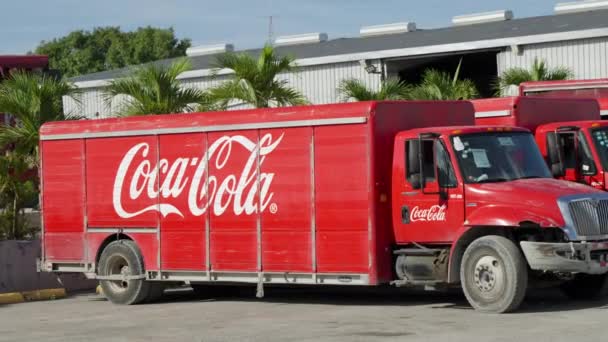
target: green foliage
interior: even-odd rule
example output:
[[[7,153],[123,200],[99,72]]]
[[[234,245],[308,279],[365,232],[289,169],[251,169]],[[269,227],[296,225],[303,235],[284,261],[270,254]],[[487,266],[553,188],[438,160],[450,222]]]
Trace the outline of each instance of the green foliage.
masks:
[[[19,240],[34,237],[36,230],[30,226],[23,212],[23,208],[30,203],[35,202],[37,196],[36,187],[32,180],[28,180],[23,177],[29,169],[29,163],[26,162],[26,158],[16,153],[13,152],[0,156],[0,240],[9,239],[15,239]]]
[[[519,86],[522,82],[537,81],[566,80],[574,76],[572,71],[567,68],[563,67],[549,68],[544,60],[540,60],[536,57],[533,64],[529,70],[521,68],[511,68],[504,71],[497,79],[494,86],[497,96],[499,96],[505,93],[510,86]]]
[[[129,116],[153,114],[161,114],[191,112],[199,105],[206,105],[211,106],[212,102],[207,94],[199,89],[183,87],[177,78],[179,74],[191,69],[191,63],[185,58],[176,61],[168,66],[162,66],[150,64],[137,68],[130,77],[112,80],[106,90],[106,103],[110,104],[119,95],[127,97],[118,100],[123,104],[119,106],[116,114],[120,116]]]
[[[76,88],[69,83],[44,74],[18,72],[12,74],[10,78],[0,83],[0,112],[11,113],[16,119],[16,126],[0,126],[0,148],[10,145],[27,157],[38,158],[39,129],[46,122],[72,119],[76,117],[63,113],[62,96],[77,96]]]
[[[189,39],[177,39],[172,28],[166,29],[154,28],[149,26],[140,28],[131,32],[122,32],[119,27],[104,27],[96,28],[92,31],[74,31],[63,37],[41,42],[39,46],[35,49],[35,53],[49,55],[50,65],[52,69],[59,69],[64,76],[69,77],[90,73],[120,68],[130,65],[136,65],[163,59],[185,56],[186,49],[192,44]]]
[[[279,57],[271,46],[265,46],[257,58],[245,53],[227,53],[217,57],[215,74],[222,69],[231,69],[234,73],[231,79],[210,90],[211,99],[220,106],[225,107],[232,101],[236,101],[240,104],[248,104],[258,108],[264,108],[272,106],[279,106],[300,105],[308,103],[304,96],[289,86],[287,81],[275,79],[280,73],[296,71],[292,57]]]
[[[471,80],[465,79],[461,80],[459,77],[462,59],[453,76],[449,73],[432,69],[428,69],[424,72],[421,83],[412,89],[410,93],[410,99],[415,100],[464,100],[476,98],[479,94],[475,85]]]
[[[346,102],[350,100],[360,101],[381,100],[403,100],[408,98],[412,88],[411,86],[402,81],[397,78],[389,78],[383,82],[379,91],[375,91],[368,89],[364,83],[360,80],[352,79],[343,80],[339,86],[338,91],[342,97],[342,101]]]

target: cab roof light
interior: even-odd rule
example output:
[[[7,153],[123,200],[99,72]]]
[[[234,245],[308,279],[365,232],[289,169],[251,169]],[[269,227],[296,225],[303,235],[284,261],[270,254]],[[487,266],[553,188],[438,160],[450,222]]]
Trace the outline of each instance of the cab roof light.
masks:
[[[580,130],[580,127],[576,126],[560,126],[562,127],[558,127],[557,130],[558,132],[571,131],[576,131]]]
[[[599,127],[600,125],[600,123],[594,123],[590,126],[593,127]]]
[[[427,132],[425,133],[420,133],[419,136],[420,139],[432,139],[439,138],[440,136],[440,134],[432,132]]]

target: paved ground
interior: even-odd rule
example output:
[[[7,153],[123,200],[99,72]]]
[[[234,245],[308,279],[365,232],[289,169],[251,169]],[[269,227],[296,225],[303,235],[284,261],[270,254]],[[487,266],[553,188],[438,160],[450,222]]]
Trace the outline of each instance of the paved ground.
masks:
[[[503,315],[491,315],[475,312],[469,307],[461,294],[416,293],[392,290],[382,291],[331,289],[267,289],[265,299],[259,301],[253,297],[254,289],[247,288],[235,297],[202,298],[185,291],[171,293],[160,303],[132,306],[116,306],[94,295],[78,295],[67,299],[48,302],[37,302],[0,306],[0,341],[274,341],[507,341],[577,341],[604,341],[608,319],[608,302],[568,302],[556,292],[541,292],[530,295],[521,311],[515,314]]]

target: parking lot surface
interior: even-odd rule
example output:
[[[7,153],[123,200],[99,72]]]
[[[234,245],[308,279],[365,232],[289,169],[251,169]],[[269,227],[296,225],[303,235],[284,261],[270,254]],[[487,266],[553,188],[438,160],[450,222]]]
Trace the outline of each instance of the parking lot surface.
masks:
[[[81,294],[62,300],[0,306],[0,341],[257,341],[536,341],[604,341],[608,322],[608,302],[576,302],[567,300],[554,290],[538,291],[528,296],[522,309],[518,313],[501,315],[485,314],[473,311],[460,293],[443,293],[341,288],[321,289],[316,288],[266,289],[265,299],[255,299],[253,288],[241,288],[238,292],[220,296],[196,296],[188,290],[171,291],[161,302],[134,306],[116,306],[93,294]]]

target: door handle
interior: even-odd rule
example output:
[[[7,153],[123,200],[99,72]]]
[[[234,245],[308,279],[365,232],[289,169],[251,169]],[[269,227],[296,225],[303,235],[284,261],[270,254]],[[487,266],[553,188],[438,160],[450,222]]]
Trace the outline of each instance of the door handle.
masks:
[[[408,192],[402,192],[401,194],[405,196],[413,196],[419,194],[419,192],[417,191],[412,191]]]
[[[410,222],[410,218],[409,207],[407,206],[402,206],[401,212],[402,222],[404,224],[409,224]]]

